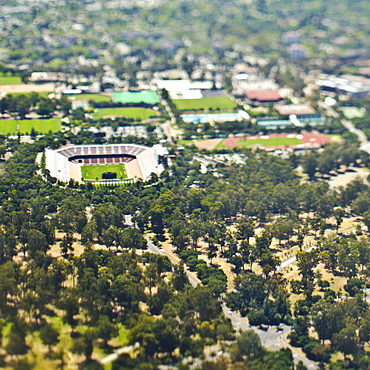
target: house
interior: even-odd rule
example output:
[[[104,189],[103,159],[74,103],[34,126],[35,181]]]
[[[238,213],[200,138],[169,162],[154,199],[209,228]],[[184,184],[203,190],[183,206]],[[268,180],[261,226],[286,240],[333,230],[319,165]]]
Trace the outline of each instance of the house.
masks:
[[[251,91],[247,91],[245,94],[250,104],[255,106],[259,105],[264,104],[278,103],[283,101],[283,99],[280,94],[276,91],[270,90],[253,90]]]

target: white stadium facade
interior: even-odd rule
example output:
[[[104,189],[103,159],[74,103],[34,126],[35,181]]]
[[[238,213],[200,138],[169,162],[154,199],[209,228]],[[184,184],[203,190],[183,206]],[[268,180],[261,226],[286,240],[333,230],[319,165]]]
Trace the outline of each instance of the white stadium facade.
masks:
[[[127,175],[127,178],[121,181],[117,180],[110,180],[105,182],[110,183],[131,182],[139,180],[147,181],[151,176],[152,173],[159,175],[165,170],[167,149],[160,145],[156,145],[149,147],[133,144],[115,144],[111,145],[74,145],[68,146],[55,150],[45,149],[45,166],[51,176],[65,183],[69,182],[71,179],[78,182],[83,182],[81,167],[91,165],[124,164]],[[101,184],[102,180],[97,183]]]

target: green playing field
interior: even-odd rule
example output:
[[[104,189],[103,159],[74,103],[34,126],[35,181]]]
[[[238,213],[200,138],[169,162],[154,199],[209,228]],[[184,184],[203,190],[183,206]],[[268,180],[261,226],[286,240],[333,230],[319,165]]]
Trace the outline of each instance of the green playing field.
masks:
[[[258,139],[242,139],[237,141],[237,147],[249,147],[260,146],[264,147],[281,146],[286,146],[302,144],[303,142],[300,140],[296,138],[280,137],[276,137],[278,138]]]
[[[159,116],[154,110],[142,108],[104,108],[98,110],[94,115],[94,119],[100,119],[106,117],[113,116],[131,118],[138,121],[144,120],[149,118]]]
[[[125,167],[123,164],[113,164],[111,165],[90,165],[82,166],[81,169],[82,179],[85,180],[102,181],[102,174],[108,172],[113,172],[117,174],[116,180],[119,180],[127,178],[127,175]]]
[[[202,110],[206,111],[213,110],[229,110],[237,108],[237,103],[226,96],[220,97],[206,97],[199,99],[177,99],[173,100],[173,102],[179,110],[186,111],[190,111],[195,110],[193,111]]]
[[[33,128],[37,133],[41,134],[45,134],[49,132],[57,132],[61,130],[61,118],[52,118],[50,119],[28,119],[20,120],[8,119],[0,120],[0,134],[5,135],[16,135],[18,132],[23,135],[30,134]]]
[[[0,74],[0,85],[18,85],[22,83],[21,77],[19,76],[5,76],[2,74]]]
[[[114,92],[113,95],[113,99],[115,102],[119,102],[124,104],[133,103],[133,104],[138,103],[144,103],[148,104],[155,105],[159,103],[159,100],[157,92],[148,90],[144,90],[146,91],[134,92]]]

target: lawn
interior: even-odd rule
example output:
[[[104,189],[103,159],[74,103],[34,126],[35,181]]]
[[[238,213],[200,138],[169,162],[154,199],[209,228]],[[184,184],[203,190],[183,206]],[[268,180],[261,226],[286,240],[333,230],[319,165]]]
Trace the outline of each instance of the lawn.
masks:
[[[103,108],[94,113],[94,119],[100,119],[109,116],[114,116],[130,118],[135,120],[140,121],[147,119],[151,117],[156,117],[158,114],[154,110],[142,108]]]
[[[144,90],[146,91],[134,92],[114,92],[113,95],[113,99],[115,102],[119,102],[124,104],[133,103],[144,103],[148,104],[155,105],[159,103],[159,100],[157,92],[148,90]]]
[[[365,114],[365,111],[363,111],[360,109],[356,107],[343,107],[339,109],[343,112],[343,113],[346,118],[348,119],[359,118],[363,118]]]
[[[38,96],[41,98],[46,98],[53,92],[37,92]],[[24,95],[30,97],[31,93],[32,94],[34,93],[28,92],[26,93],[11,93],[11,95],[15,97],[20,95]]]
[[[15,120],[11,119],[5,120],[0,120],[0,134],[5,135],[15,135],[19,132],[24,135],[31,133],[32,127],[37,133],[44,134],[51,132],[57,132],[61,130],[61,118],[52,118],[50,119],[35,119]]]
[[[19,76],[5,76],[1,74],[0,75],[0,85],[15,85],[22,84],[21,77]]]
[[[97,181],[102,181],[102,174],[108,172],[113,172],[117,173],[117,178],[111,180],[118,180],[127,178],[127,175],[124,164],[113,164],[111,165],[89,165],[83,166],[81,167],[82,177],[85,180],[92,180],[96,181],[97,178],[99,180]]]
[[[75,99],[79,100],[84,99],[91,100],[95,102],[111,102],[111,98],[109,96],[97,94],[79,94],[74,96],[77,98]]]
[[[237,141],[237,146],[240,147],[246,147],[261,146],[265,147],[280,146],[288,146],[302,144],[302,141],[296,138],[280,137],[276,137],[278,138],[274,138],[262,139],[261,138],[255,139],[242,139]]]
[[[173,102],[179,110],[186,111],[195,111],[202,110],[206,111],[219,109],[222,110],[229,110],[237,108],[237,103],[228,97],[223,96],[221,97],[206,97],[199,99],[177,99],[173,100]]]

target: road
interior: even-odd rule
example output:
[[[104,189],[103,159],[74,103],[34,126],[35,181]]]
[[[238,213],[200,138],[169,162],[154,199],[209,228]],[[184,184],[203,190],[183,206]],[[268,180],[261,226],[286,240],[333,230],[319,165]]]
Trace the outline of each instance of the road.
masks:
[[[360,130],[355,127],[352,122],[346,120],[342,120],[342,124],[351,132],[357,135],[358,138],[361,143],[359,148],[370,154],[370,143],[368,140],[366,135]]]
[[[230,319],[235,330],[252,330],[259,335],[262,345],[267,348],[274,351],[288,347],[287,335],[291,332],[291,327],[284,325],[280,325],[278,330],[275,328],[270,327],[266,330],[262,330],[254,326],[250,326],[246,318],[241,317],[239,313],[231,311],[225,304],[223,307],[223,311],[226,317]],[[292,352],[295,363],[302,361],[305,366],[310,370],[317,369],[318,367],[314,362],[309,360],[298,352],[291,346]],[[148,241],[148,250],[153,253],[167,256],[171,261],[173,263],[177,264],[179,259],[156,246],[152,242]],[[192,286],[196,286],[201,283],[194,273],[186,271],[189,281]],[[281,264],[280,268],[283,268],[295,262],[295,257],[292,257]]]
[[[107,356],[100,360],[100,363],[103,365],[107,364],[117,359],[119,355],[123,354],[124,353],[129,353],[139,347],[139,343],[135,343],[134,345],[127,346],[116,350],[115,352]]]
[[[172,129],[172,125],[176,123],[176,118],[173,113],[168,103],[165,99],[162,99],[161,103],[163,104],[170,117],[170,120],[166,120],[161,126],[162,129],[164,133],[167,137],[167,141],[172,144],[174,144],[173,139],[174,137],[176,140],[176,134],[173,128]]]

